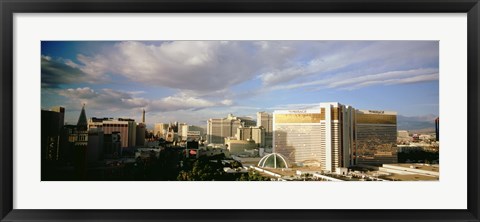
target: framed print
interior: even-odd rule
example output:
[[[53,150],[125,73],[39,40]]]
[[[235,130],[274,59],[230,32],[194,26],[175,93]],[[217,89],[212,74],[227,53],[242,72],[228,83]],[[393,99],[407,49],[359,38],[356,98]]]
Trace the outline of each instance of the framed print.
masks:
[[[140,3],[129,1],[2,1],[2,49],[1,194],[1,221],[72,220],[148,220],[169,221],[234,220],[250,221],[289,220],[364,221],[377,219],[392,221],[479,221],[478,206],[478,55],[478,1],[415,1],[405,2],[339,1],[257,1],[251,2],[233,1],[149,1]]]

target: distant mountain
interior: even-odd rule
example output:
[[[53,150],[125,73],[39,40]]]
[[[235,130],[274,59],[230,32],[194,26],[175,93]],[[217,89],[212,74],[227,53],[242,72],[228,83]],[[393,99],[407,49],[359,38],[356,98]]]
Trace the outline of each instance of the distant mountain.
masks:
[[[435,125],[434,121],[437,116],[430,114],[431,115],[421,116],[416,116],[410,117],[399,115],[397,117],[397,130],[406,130],[410,131],[417,130],[429,130],[429,129],[434,131],[435,127]]]

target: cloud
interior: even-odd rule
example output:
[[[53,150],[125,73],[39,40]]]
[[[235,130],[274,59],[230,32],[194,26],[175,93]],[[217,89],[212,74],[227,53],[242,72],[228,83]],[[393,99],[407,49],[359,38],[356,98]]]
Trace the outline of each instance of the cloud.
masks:
[[[89,56],[79,53],[76,58],[77,63],[70,60],[66,62],[69,67],[78,69],[93,79],[98,80],[106,79],[110,75],[119,75],[132,81],[151,85],[193,91],[202,95],[218,94],[224,92],[233,86],[256,78],[259,73],[267,73],[272,70],[284,69],[294,64],[302,56],[308,55],[309,45],[324,45],[320,42],[286,41],[174,41],[157,43],[128,41],[114,44],[110,49],[94,55]],[[271,76],[265,79],[275,78]]]
[[[221,101],[221,104],[223,104],[227,106],[233,105],[233,101],[228,99]]]
[[[59,94],[66,97],[73,98],[87,99],[91,99],[98,96],[98,93],[88,87],[83,87],[85,88],[78,88],[74,89],[72,88],[65,90],[63,90],[59,91]]]
[[[77,60],[82,64],[75,64],[74,62],[70,61],[69,62],[70,65],[78,68],[83,72],[87,74],[90,78],[98,81],[99,80],[107,80],[107,73],[111,68],[108,60],[106,56],[102,55],[97,55],[93,57],[88,57],[84,55],[78,53],[77,58]]]
[[[158,100],[151,101],[149,108],[158,111],[168,112],[172,111],[183,110],[195,110],[195,111],[207,108],[218,107],[226,107],[231,106],[235,104],[233,100],[212,101],[182,93],[180,93],[175,95],[166,97]]]
[[[159,45],[131,41],[118,43],[109,51],[108,55],[100,54],[90,57],[81,54],[77,58],[83,64],[82,71],[95,76],[107,73],[114,73],[122,76],[132,81],[158,86],[204,92],[223,90],[231,86],[253,78],[255,71],[261,67],[261,61],[254,58],[250,52],[251,42],[243,42],[237,41],[231,42],[209,41],[184,41],[164,42]]]
[[[103,56],[96,56],[91,59],[80,54],[77,56],[78,64],[69,59],[59,58],[53,58],[47,55],[41,55],[41,80],[43,88],[58,88],[62,85],[78,83],[101,83],[109,81],[107,73],[108,67],[108,62],[104,61]]]
[[[192,97],[189,97],[185,95],[174,95],[158,100],[152,101],[150,108],[154,110],[163,111],[170,111],[190,109],[198,109],[215,106],[215,103],[204,99]]]
[[[74,88],[58,90],[58,94],[67,98],[70,106],[76,107],[80,104],[87,104],[90,108],[104,110],[109,111],[142,107],[146,107],[149,101],[145,99],[141,98],[133,98],[131,93],[110,89],[103,89],[99,91],[96,91],[88,87],[80,88],[72,89]]]
[[[75,62],[71,60],[58,61],[46,56],[42,56],[42,85],[55,87],[59,84],[85,81],[89,83],[100,83],[119,75],[131,81],[150,85],[190,91],[199,96],[224,96],[232,87],[251,80],[261,81],[262,88],[271,90],[292,88],[296,84],[300,85],[335,77],[343,79],[352,79],[376,73],[383,73],[406,70],[433,68],[438,67],[438,42],[430,41],[192,41],[142,42],[128,41],[116,43],[107,50],[90,56],[78,54]],[[371,81],[369,85],[384,84],[384,81]],[[415,83],[415,78],[409,81]]]
[[[354,89],[374,85],[382,85],[411,83],[434,80],[438,79],[438,42],[428,41],[350,41],[345,42],[337,41],[332,41],[325,44],[312,44],[312,50],[317,52],[316,54],[302,62],[299,61],[295,64],[283,69],[276,70],[272,70],[262,73],[259,77],[265,90],[293,89],[306,86],[323,85],[329,88],[341,88]],[[399,78],[396,78],[397,75],[403,75]],[[427,71],[431,73],[421,73]],[[416,75],[426,75],[420,77]]]
[[[404,84],[415,83],[438,80],[439,76],[438,69],[432,69],[420,69],[396,71],[359,76],[347,78],[340,78],[336,77],[323,79],[315,81],[298,83],[280,85],[272,87],[271,90],[287,90],[308,87],[306,88],[316,87],[315,90],[330,88],[336,88],[340,89],[353,90],[375,85],[389,85]]]
[[[144,108],[149,111],[162,112],[169,112],[181,110],[198,110],[213,107],[221,107],[234,105],[234,102],[230,100],[215,101],[211,101],[197,97],[193,97],[182,93],[169,96],[159,99],[149,99],[137,97],[138,93],[134,92],[122,91],[110,89],[104,89],[96,91],[88,87],[82,88],[74,88],[58,90],[58,95],[68,98],[68,107],[78,107],[79,104],[88,104],[89,109],[109,111],[114,111],[136,109]]]
[[[103,110],[108,113],[140,109],[159,113],[202,111],[210,110],[240,112],[247,106],[263,106],[254,101],[266,101],[265,97],[273,96],[268,104],[276,104],[275,91],[312,90],[332,89],[353,90],[367,87],[406,84],[438,80],[438,42],[434,41],[190,41],[144,42],[127,41],[109,44],[100,50],[90,50],[73,52],[78,54],[73,58],[55,58],[49,55],[42,55],[42,90],[50,87],[68,100],[59,102],[77,106],[86,102],[89,108]],[[155,99],[151,96],[160,91],[162,96]],[[290,107],[277,107],[274,109],[289,109]],[[81,88],[74,88],[68,84],[74,84]],[[291,105],[292,109],[304,107]],[[116,84],[101,85],[112,82]]]
[[[334,70],[346,64],[345,62],[341,62],[337,55],[332,57],[318,58],[313,59],[309,61],[304,64],[296,64],[290,67],[286,68],[282,70],[271,71],[260,75],[262,81],[264,86],[270,86],[285,82],[304,76],[322,74],[322,73]]]
[[[63,84],[69,84],[78,82],[84,80],[85,74],[79,69],[71,66],[66,63],[61,59],[54,60],[49,56],[41,55],[41,84],[42,88],[57,88]]]

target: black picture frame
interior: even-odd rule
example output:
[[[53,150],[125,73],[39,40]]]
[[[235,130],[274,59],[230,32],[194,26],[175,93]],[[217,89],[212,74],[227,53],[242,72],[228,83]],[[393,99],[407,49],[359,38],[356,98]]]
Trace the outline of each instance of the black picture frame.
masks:
[[[0,0],[1,20],[1,36],[0,47],[2,52],[0,61],[1,73],[1,94],[0,145],[0,221],[68,221],[72,220],[83,221],[278,221],[400,221],[480,221],[479,210],[479,139],[478,133],[479,121],[479,62],[479,47],[480,5],[478,0],[336,0],[187,0],[86,0],[82,1],[52,0]],[[29,210],[13,209],[13,129],[17,126],[13,126],[13,34],[13,13],[83,13],[81,12],[96,13],[171,13],[175,12],[192,13],[247,13],[378,13],[467,13],[468,27],[468,164],[468,209],[464,210],[253,210],[90,210]]]

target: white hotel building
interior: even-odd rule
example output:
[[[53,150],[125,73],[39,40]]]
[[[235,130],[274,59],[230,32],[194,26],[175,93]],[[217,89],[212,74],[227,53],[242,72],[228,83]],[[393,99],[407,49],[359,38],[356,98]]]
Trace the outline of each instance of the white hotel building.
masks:
[[[319,166],[322,170],[333,172],[337,167],[346,167],[361,163],[367,164],[396,163],[396,112],[356,110],[352,107],[336,103],[320,103],[319,108],[303,110],[281,110],[273,112],[273,151],[287,157],[289,161],[301,165]]]

